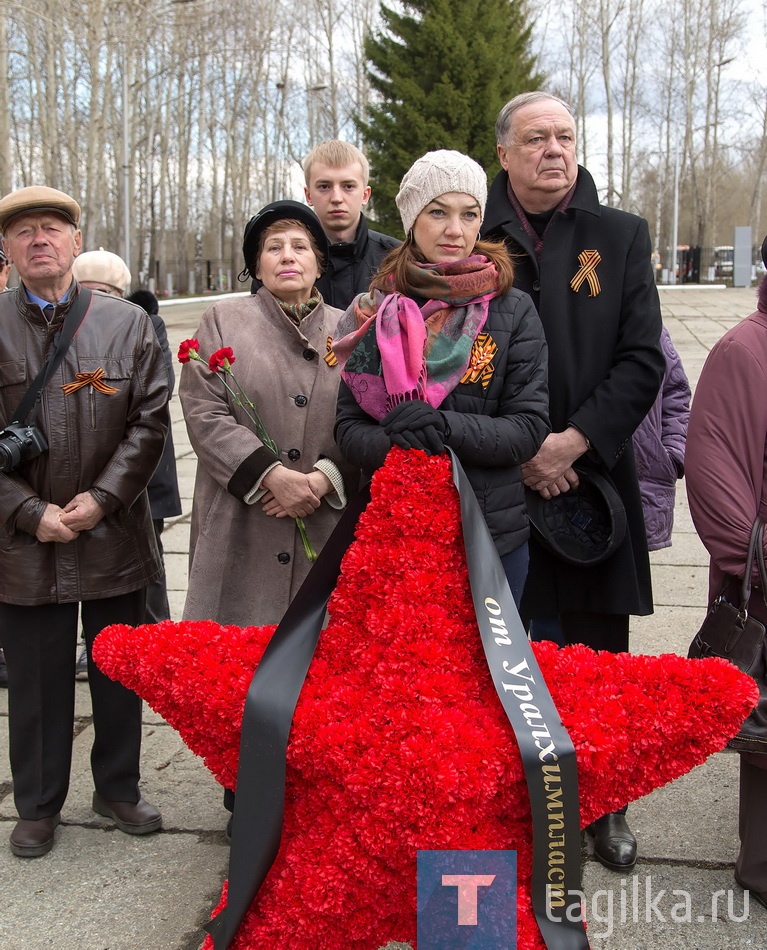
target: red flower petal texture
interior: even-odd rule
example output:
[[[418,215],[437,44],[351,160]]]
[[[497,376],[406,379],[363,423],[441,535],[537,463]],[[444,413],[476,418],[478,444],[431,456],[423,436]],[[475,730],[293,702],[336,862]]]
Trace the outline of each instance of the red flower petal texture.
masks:
[[[530,906],[531,814],[520,756],[488,672],[472,608],[460,530],[458,502],[447,459],[394,449],[373,482],[371,504],[362,516],[330,605],[331,621],[320,641],[296,710],[289,746],[285,822],[280,853],[231,946],[235,950],[283,946],[296,950],[369,950],[394,940],[416,943],[416,850],[420,849],[516,849],[518,853],[518,945],[521,950],[542,950],[543,943]],[[582,825],[673,780],[724,747],[758,699],[755,682],[724,661],[596,653],[581,645],[562,649],[546,643],[534,645],[538,661],[577,751]],[[211,622],[168,622],[153,626],[107,628],[97,639],[93,655],[102,669],[140,694],[172,724],[224,785],[234,785],[242,711],[248,684],[274,628],[226,628]]]
[[[210,370],[215,372],[221,369],[227,369],[236,361],[231,347],[223,347],[213,353],[209,358],[208,363]]]
[[[191,338],[181,342],[177,356],[179,363],[188,363],[192,357],[190,355],[190,350],[199,351],[199,340]]]

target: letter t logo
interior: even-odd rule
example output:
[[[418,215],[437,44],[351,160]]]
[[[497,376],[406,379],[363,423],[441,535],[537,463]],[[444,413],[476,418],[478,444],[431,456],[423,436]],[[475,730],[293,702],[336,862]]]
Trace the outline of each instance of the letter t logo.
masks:
[[[478,887],[489,887],[495,879],[496,875],[464,874],[466,875],[442,875],[442,886],[455,886],[458,890],[458,925],[478,926]]]

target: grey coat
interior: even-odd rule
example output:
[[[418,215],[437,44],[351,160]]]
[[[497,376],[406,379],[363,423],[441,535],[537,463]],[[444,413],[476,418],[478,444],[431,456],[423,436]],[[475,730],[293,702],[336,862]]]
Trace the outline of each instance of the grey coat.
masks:
[[[265,516],[259,503],[248,505],[242,500],[274,461],[274,454],[261,442],[242,409],[235,404],[219,376],[210,372],[205,364],[191,362],[182,369],[179,393],[191,442],[198,458],[192,517],[189,563],[189,587],[184,612],[184,619],[212,619],[223,624],[262,625],[278,622],[310,569],[294,519]],[[347,488],[356,486],[359,474],[344,463],[332,435],[340,372],[338,366],[329,366],[323,358],[341,313],[321,303],[297,328],[280,309],[272,295],[264,288],[253,296],[216,303],[204,312],[197,335],[204,360],[224,345],[234,349],[234,373],[245,392],[255,404],[268,434],[280,446],[282,463],[295,470],[309,473],[320,456],[332,459],[343,472]],[[321,506],[305,520],[310,541],[319,552],[342,514],[323,499]]]

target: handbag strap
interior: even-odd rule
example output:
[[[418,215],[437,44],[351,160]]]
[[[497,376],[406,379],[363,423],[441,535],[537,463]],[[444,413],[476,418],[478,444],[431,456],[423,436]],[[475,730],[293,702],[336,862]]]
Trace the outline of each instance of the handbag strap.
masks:
[[[13,424],[23,424],[41,396],[42,390],[47,384],[62,361],[87,313],[92,299],[91,289],[80,287],[75,300],[65,316],[63,323],[56,332],[45,363],[25,394],[12,417]]]
[[[747,616],[747,610],[752,588],[751,577],[755,554],[758,547],[762,553],[757,560],[760,572],[760,578],[763,582],[764,561],[763,557],[763,538],[764,524],[758,516],[754,521],[751,529],[747,556],[744,573],[742,580],[740,593],[741,599],[739,610],[742,616]]]
[[[767,606],[767,565],[765,564],[763,535],[764,531],[764,523],[760,521],[761,529],[757,541],[755,553],[760,580],[763,601]]]

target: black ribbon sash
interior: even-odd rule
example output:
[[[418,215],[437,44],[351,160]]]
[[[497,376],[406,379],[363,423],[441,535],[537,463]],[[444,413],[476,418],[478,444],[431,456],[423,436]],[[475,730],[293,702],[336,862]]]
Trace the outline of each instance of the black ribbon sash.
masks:
[[[230,855],[227,906],[203,928],[213,937],[215,950],[227,950],[276,857],[281,839],[284,811],[287,743],[295,708],[320,636],[327,604],[337,582],[342,558],[353,540],[357,521],[371,498],[368,484],[349,504],[274,633],[255,672],[246,696],[242,726]]]
[[[475,611],[493,681],[519,745],[530,794],[533,824],[533,907],[548,950],[588,950],[589,946],[580,916],[580,829],[575,753],[543,679],[517,611],[500,560],[471,487],[456,457],[451,450],[454,482],[460,496],[465,549]],[[227,905],[204,928],[213,938],[214,950],[227,950],[278,853],[283,824],[286,772],[286,749],[294,711],[320,635],[328,601],[339,577],[341,560],[353,540],[357,520],[370,499],[369,485],[350,503],[272,637],[251,681],[244,708],[232,834]]]
[[[581,915],[580,886],[580,818],[577,768],[574,748],[546,684],[520,618],[499,557],[469,480],[451,449],[454,481],[460,497],[462,529],[474,609],[486,657],[497,693],[517,740],[525,773],[532,812],[533,840],[532,902],[536,920],[548,950],[588,950],[589,945]]]

